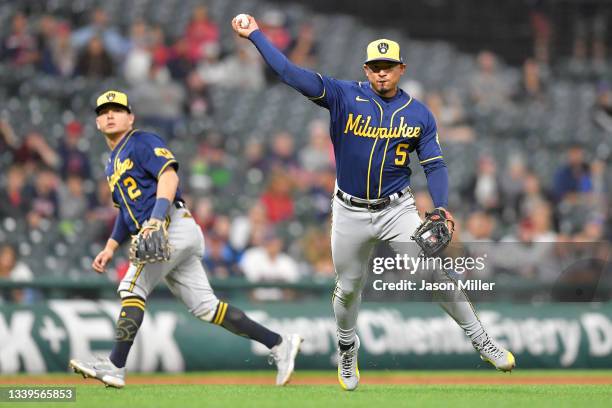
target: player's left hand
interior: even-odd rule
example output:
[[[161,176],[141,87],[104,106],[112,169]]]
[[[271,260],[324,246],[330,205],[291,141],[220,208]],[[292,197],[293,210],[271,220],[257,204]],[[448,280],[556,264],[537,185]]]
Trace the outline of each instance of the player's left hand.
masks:
[[[451,213],[446,209],[439,207],[430,212],[426,213],[425,219],[415,232],[412,238],[422,249],[425,256],[436,256],[446,248],[451,242],[454,230],[455,223]]]
[[[133,237],[129,253],[130,257],[130,261],[134,264],[138,265],[146,263],[152,263],[168,261],[170,258],[170,246],[168,240],[168,233],[162,221],[152,218],[145,223],[137,236]]]

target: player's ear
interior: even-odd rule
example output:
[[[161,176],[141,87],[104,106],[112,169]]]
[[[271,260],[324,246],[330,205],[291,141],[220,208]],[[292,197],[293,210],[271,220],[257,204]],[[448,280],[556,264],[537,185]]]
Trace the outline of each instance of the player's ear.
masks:
[[[129,116],[129,122],[130,126],[133,126],[135,119],[134,114],[130,113]]]
[[[96,120],[96,126],[99,131],[101,128],[100,122],[99,124],[97,117]]]
[[[400,75],[403,75],[404,74],[406,69],[406,65],[404,64],[400,64]]]

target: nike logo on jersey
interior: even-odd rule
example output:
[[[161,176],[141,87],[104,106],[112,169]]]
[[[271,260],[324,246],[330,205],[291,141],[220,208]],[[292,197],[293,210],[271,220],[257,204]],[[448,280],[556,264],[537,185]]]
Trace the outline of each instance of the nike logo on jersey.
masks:
[[[356,97],[356,101],[361,102],[369,102],[369,100],[368,99],[364,99],[358,96]]]

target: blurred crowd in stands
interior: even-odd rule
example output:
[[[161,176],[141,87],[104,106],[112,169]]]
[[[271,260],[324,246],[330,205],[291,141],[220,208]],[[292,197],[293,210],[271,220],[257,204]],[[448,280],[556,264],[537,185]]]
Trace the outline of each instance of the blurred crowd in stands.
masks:
[[[294,282],[305,276],[330,280],[334,275],[329,241],[330,201],[335,185],[334,159],[326,121],[316,119],[309,124],[307,141],[297,142],[291,132],[281,129],[270,135],[249,137],[245,144],[232,152],[221,128],[207,133],[180,164],[181,185],[197,223],[205,230],[207,250],[203,262],[213,278],[244,277],[253,282]],[[35,67],[37,74],[63,79],[83,77],[93,81],[119,77],[126,82],[139,127],[155,128],[164,139],[173,140],[177,126],[186,118],[206,117],[216,110],[210,89],[225,89],[229,92],[263,89],[275,80],[250,42],[237,40],[231,50],[221,46],[219,25],[230,23],[211,19],[205,6],[195,6],[189,24],[179,38],[167,38],[164,27],[142,20],[134,21],[127,31],[116,27],[102,7],[93,11],[87,24],[79,25],[69,19],[49,14],[29,15],[16,11],[0,40],[0,63],[14,70]],[[452,196],[451,205],[459,224],[457,239],[466,242],[576,242],[609,241],[612,233],[610,217],[610,157],[588,150],[579,142],[565,146],[565,157],[558,156],[554,178],[544,178],[528,165],[533,159],[528,147],[508,157],[502,166],[490,152],[481,151],[468,180],[456,180],[450,167]],[[110,233],[115,213],[106,181],[95,177],[94,166],[101,166],[100,158],[91,156],[82,130],[94,117],[76,117],[64,122],[63,138],[56,146],[48,142],[47,129],[33,127],[28,133],[18,135],[11,117],[0,107],[0,150],[5,157],[0,176],[0,223],[5,232],[17,231],[13,224],[24,225],[25,235],[55,222],[64,236],[86,229],[94,243],[103,244]],[[546,104],[550,98],[549,89],[556,79],[547,44],[550,27],[545,15],[535,10],[531,18],[534,35],[534,56],[526,59],[521,69],[502,66],[494,53],[485,50],[476,56],[476,68],[469,79],[470,95],[468,101],[451,89],[427,89],[408,71],[402,88],[428,104],[438,122],[441,145],[462,144],[478,149],[477,141],[488,137],[478,132],[478,118],[516,109],[523,104]],[[273,43],[296,63],[316,69],[318,65],[318,39],[312,23],[296,24],[279,11],[270,11],[260,17],[260,26]],[[596,92],[590,119],[606,134],[608,146],[612,137],[612,91],[608,77],[588,78]],[[0,253],[0,275],[5,278],[26,280],[43,273],[28,268],[29,256],[19,253],[18,239],[11,240],[15,245],[3,244]],[[254,198],[238,212],[233,193],[255,185]],[[596,35],[593,56],[596,68],[606,64],[605,45]],[[421,213],[432,208],[426,188],[414,192]],[[586,46],[578,37],[573,62],[587,64]],[[128,266],[124,256],[116,262],[117,280]],[[276,298],[283,293],[261,292],[261,298]],[[84,264],[79,267],[84,277],[91,273]],[[467,110],[467,103],[479,113],[475,116]],[[225,197],[222,205],[216,200]]]

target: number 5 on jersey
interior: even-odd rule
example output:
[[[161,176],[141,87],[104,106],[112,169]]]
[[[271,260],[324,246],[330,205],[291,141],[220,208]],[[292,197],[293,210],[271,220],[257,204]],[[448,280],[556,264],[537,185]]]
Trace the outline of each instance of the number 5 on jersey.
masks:
[[[134,200],[141,195],[141,191],[138,188],[136,181],[131,177],[127,177],[123,182],[123,184],[127,189],[128,194],[131,200],[135,201]]]
[[[401,143],[397,145],[396,152],[395,165],[402,166],[405,164],[408,158],[408,152],[407,150],[409,146],[409,144],[405,143]]]

